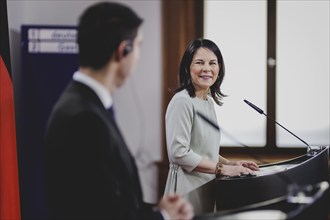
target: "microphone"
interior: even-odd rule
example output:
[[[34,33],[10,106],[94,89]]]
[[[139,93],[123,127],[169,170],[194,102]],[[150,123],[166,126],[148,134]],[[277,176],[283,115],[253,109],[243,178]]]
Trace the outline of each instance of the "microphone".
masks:
[[[274,175],[279,177],[285,184],[288,184],[288,191],[287,200],[291,203],[296,203],[291,201],[289,200],[296,197],[294,196],[301,195],[305,198],[306,197],[304,192],[301,188],[296,182],[296,181],[286,174],[282,172],[271,171],[274,172]],[[239,141],[227,132],[216,123],[198,111],[195,111],[196,115],[198,116],[211,126],[216,130],[219,132],[222,132],[241,145],[246,149],[250,149],[250,147],[246,145]],[[248,151],[249,155],[253,158],[260,162],[262,164],[266,164],[268,163],[264,161],[259,158],[254,154]],[[244,100],[249,105],[261,114],[264,114],[262,110],[248,101]],[[244,175],[240,177],[248,177],[255,176],[257,175],[253,175],[249,174],[251,175]],[[263,175],[262,171],[260,169],[260,173],[256,176]],[[269,171],[265,170],[265,174],[269,174]],[[306,142],[302,141],[305,143],[309,146]],[[288,168],[286,168],[282,171],[284,171]],[[231,178],[236,178],[234,177],[228,177]],[[288,131],[291,133],[293,132]],[[297,135],[292,134],[295,136]]]
[[[244,99],[244,102],[247,104],[259,113],[264,115],[268,118],[270,119],[278,125],[284,129],[292,135],[298,139],[302,142],[307,146],[307,155],[311,155],[310,156],[314,155],[314,153],[310,145],[299,137],[289,130],[279,123],[277,121],[266,114],[265,114],[263,110],[258,107],[250,102]]]
[[[204,115],[198,111],[196,111],[196,114],[200,117],[210,125],[218,131],[220,132],[220,127],[215,123],[208,118]]]
[[[262,164],[267,164],[268,162],[263,161],[260,157],[250,152],[249,150],[251,147],[241,142],[222,128],[215,122],[210,119],[209,118],[198,111],[196,111],[195,114],[205,121],[205,122],[216,130],[216,131],[224,133],[227,136],[232,140],[236,142],[242,146],[246,149],[248,154],[253,158]],[[294,183],[294,181],[288,176],[281,173],[279,173],[275,175],[277,175],[286,183]],[[256,176],[251,174],[249,175],[242,175],[239,177],[247,177]],[[262,174],[261,171],[260,171],[258,175]],[[236,178],[234,177],[228,177],[231,178]],[[219,150],[219,155],[220,153],[220,148]]]
[[[316,184],[308,185],[302,185],[297,183],[297,182],[284,172],[274,172],[273,170],[275,176],[279,177],[284,183],[288,185],[287,188],[287,195],[280,198],[282,199],[286,197],[287,204],[311,204],[314,200],[318,196],[316,192],[312,197],[310,192],[320,186],[320,184],[325,184],[329,187],[328,183],[325,181]],[[221,131],[223,132],[225,131],[219,125],[208,118],[208,117],[197,111],[196,110],[195,114],[205,121],[209,125],[219,132]],[[268,117],[263,111],[263,110],[251,103],[246,100],[243,100],[261,114],[265,114]],[[249,149],[250,147],[240,142],[234,137],[229,135],[231,139],[235,140],[238,143],[245,147],[245,149]],[[265,163],[263,160],[257,159],[255,155],[249,154],[260,162]],[[293,134],[297,138],[305,143],[309,148],[311,150],[309,145],[304,141],[300,139],[300,138]],[[257,175],[246,175],[240,177],[248,177],[255,176]],[[294,216],[294,211],[288,212],[288,214]],[[288,130],[274,120],[278,124],[286,130]],[[266,170],[266,176],[270,172]],[[283,171],[287,171],[286,167]],[[229,133],[226,132],[224,133],[228,135]],[[231,178],[237,178],[235,177],[228,177]],[[291,134],[293,133],[289,131]]]
[[[211,126],[216,130],[223,133],[229,138],[233,141],[242,146],[246,148],[246,149],[251,148],[251,147],[241,142],[233,136],[228,132],[222,128],[216,123],[210,120],[209,118],[198,111],[196,111],[195,114],[205,121],[205,122]],[[251,154],[249,151],[247,153],[253,158],[262,164],[266,164],[267,162],[264,161],[260,158],[255,155]]]

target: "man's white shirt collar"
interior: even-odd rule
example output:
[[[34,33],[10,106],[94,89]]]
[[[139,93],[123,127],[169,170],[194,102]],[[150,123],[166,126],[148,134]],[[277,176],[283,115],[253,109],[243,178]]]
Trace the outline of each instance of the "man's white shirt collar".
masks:
[[[77,71],[73,74],[73,78],[74,80],[84,84],[93,90],[97,95],[106,109],[108,109],[112,106],[113,102],[112,96],[111,95],[105,86],[100,83],[91,77],[79,71]]]

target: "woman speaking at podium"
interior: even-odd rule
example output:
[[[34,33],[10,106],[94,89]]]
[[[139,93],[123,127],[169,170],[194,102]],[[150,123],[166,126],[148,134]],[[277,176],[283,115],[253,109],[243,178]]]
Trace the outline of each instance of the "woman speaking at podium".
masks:
[[[189,44],[182,58],[179,71],[179,88],[175,89],[175,94],[169,104],[165,115],[166,137],[167,148],[170,166],[164,194],[175,192],[181,194],[185,194],[214,179],[217,174],[229,176],[235,176],[252,173],[258,169],[258,165],[254,162],[250,161],[230,161],[219,155],[220,133],[202,120],[196,114],[196,111],[204,115],[213,122],[217,122],[214,104],[222,105],[221,99],[225,96],[220,89],[225,74],[224,61],[220,50],[216,44],[210,40],[206,39],[196,39]],[[199,198],[203,195],[195,195],[192,201],[203,201]]]

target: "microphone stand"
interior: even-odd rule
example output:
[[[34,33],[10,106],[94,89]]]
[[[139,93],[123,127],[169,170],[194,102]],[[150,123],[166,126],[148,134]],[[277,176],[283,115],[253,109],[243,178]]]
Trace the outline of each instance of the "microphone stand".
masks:
[[[287,175],[281,172],[274,174],[280,177],[284,182],[288,184],[287,190],[287,194],[286,198],[288,203],[303,204],[310,204],[315,200],[306,192],[309,191],[315,188],[315,186],[313,185],[309,185],[301,186],[299,185]],[[309,152],[308,150],[307,155],[310,156],[316,155],[317,151],[313,151],[311,147],[304,141],[287,129],[270,117],[263,113],[263,111],[251,103],[249,104],[249,102],[245,100],[243,100],[256,110],[260,113],[265,115],[290,133],[296,137],[308,146]],[[197,111],[194,113],[201,118],[216,130],[219,132],[224,130],[220,128],[217,124],[201,113]],[[231,136],[229,136],[246,148],[250,148],[250,147],[246,145],[241,143]],[[261,160],[257,159],[257,160],[261,162]],[[252,155],[254,158],[256,157]],[[310,153],[309,155],[308,152]],[[294,213],[289,213],[292,214]]]
[[[282,128],[288,132],[299,140],[307,146],[307,156],[313,156],[317,154],[319,150],[323,149],[320,147],[313,147],[313,148],[306,142],[292,132],[276,121],[276,120],[264,113],[264,111],[255,105],[248,101],[244,99],[244,102],[254,109],[259,113],[264,115],[269,119],[270,119]]]

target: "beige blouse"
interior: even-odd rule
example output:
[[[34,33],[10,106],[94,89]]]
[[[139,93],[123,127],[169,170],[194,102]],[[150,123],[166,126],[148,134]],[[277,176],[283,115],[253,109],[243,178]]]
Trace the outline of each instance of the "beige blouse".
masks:
[[[216,162],[218,160],[220,141],[220,133],[201,118],[195,114],[197,111],[201,113],[217,124],[217,120],[212,97],[208,96],[208,100],[203,100],[196,97],[191,98],[186,90],[182,90],[174,95],[167,108],[165,117],[166,135],[167,150],[170,164],[168,176],[165,189],[165,194],[175,192],[183,195],[212,180],[216,177],[214,174],[201,173],[193,170],[200,162],[203,157]]]

